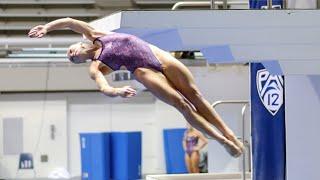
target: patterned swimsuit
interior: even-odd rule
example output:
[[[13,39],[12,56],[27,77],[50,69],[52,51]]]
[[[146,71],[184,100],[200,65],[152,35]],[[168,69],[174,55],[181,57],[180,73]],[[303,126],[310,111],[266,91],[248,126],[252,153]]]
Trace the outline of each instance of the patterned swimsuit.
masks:
[[[151,50],[148,43],[142,40],[135,36],[127,34],[121,33],[114,33],[94,39],[93,44],[96,41],[100,41],[102,45],[102,49],[100,54],[98,58],[93,60],[98,60],[102,62],[113,70],[115,71],[120,69],[121,66],[125,66],[129,71],[133,73],[136,69],[141,67],[146,68],[151,68],[156,70],[162,72],[162,68],[160,63]]]

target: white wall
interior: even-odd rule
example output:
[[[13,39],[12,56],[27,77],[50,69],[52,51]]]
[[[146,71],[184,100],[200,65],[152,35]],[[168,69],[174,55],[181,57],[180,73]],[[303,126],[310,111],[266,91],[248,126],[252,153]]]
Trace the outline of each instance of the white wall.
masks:
[[[0,118],[11,117],[22,117],[23,119],[24,152],[34,153],[35,169],[38,176],[46,176],[54,167],[59,166],[65,167],[67,163],[67,156],[66,149],[67,151],[66,130],[66,101],[55,95],[47,95],[47,101],[44,101],[46,95],[42,94],[17,94],[15,95],[1,95],[0,108]],[[15,177],[18,165],[18,155],[3,156],[2,132],[0,134],[0,157],[1,174],[0,178],[11,178]],[[50,140],[50,126],[51,124],[56,126],[56,135],[55,140]],[[40,155],[47,154],[49,158],[49,162],[45,163],[40,163]],[[40,131],[41,130],[41,136],[39,145],[36,150],[36,146]],[[25,176],[24,174],[19,172],[19,175]],[[43,128],[40,127],[43,122]],[[0,124],[2,124],[1,120]]]
[[[320,123],[319,119],[320,113],[319,114],[320,104],[320,76],[293,75],[285,76],[285,94],[286,138],[286,150],[287,172],[287,180],[302,180],[300,179],[316,180],[320,179],[319,169],[320,155],[319,157],[320,147],[320,143],[318,138],[319,134],[319,129]]]
[[[48,165],[37,163],[36,165],[40,176],[44,177],[55,167],[61,166],[69,170],[72,176],[80,176],[81,172],[80,159],[80,146],[78,132],[117,131],[135,131],[140,130],[143,134],[143,161],[142,174],[154,174],[165,173],[165,164],[162,132],[164,128],[178,128],[185,127],[186,122],[182,116],[173,108],[160,101],[156,100],[148,93],[143,93],[132,99],[112,98],[106,97],[99,93],[56,93],[48,96],[48,100],[45,107],[45,120],[44,129],[40,146],[41,152],[49,154],[49,161]],[[210,103],[217,100],[236,99],[248,99],[248,66],[223,65],[218,67],[192,67],[190,68],[200,89]],[[38,132],[43,104],[43,94],[18,94],[14,95],[1,95],[0,101],[1,117],[8,116],[23,116],[28,123],[25,127],[25,142],[29,145],[24,147],[26,151],[32,151]],[[2,139],[0,136],[0,178],[7,177],[13,177],[17,166],[17,157],[4,157],[2,151]],[[47,136],[49,132],[47,128],[52,123],[56,123],[58,139],[51,143]],[[231,119],[225,119],[229,125],[235,129],[239,126],[239,122],[235,122],[230,114]],[[229,108],[219,108],[217,112],[230,112]],[[219,146],[212,145],[214,149],[219,149],[225,151]],[[219,155],[211,155],[215,159],[220,158]],[[228,158],[220,160],[229,162]]]
[[[305,1],[307,0],[288,0],[288,8],[291,9],[316,9],[317,7],[317,0],[311,0]]]
[[[109,126],[110,122],[110,117],[111,113],[109,104],[99,103],[99,98],[102,97],[95,93],[90,93],[86,94],[80,93],[82,94],[74,94],[68,95],[68,140],[69,144],[68,153],[68,163],[69,161],[68,169],[72,176],[80,176],[81,168],[80,153],[79,132],[95,132],[110,131],[111,127]]]

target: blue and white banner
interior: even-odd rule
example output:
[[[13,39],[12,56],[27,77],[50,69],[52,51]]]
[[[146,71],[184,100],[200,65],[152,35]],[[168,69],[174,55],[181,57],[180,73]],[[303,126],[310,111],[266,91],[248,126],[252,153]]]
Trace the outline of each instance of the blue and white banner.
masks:
[[[251,0],[249,1],[250,9],[265,9],[269,8],[267,6],[267,1],[269,0]],[[272,0],[272,9],[282,9],[282,4],[283,0]]]
[[[250,67],[251,75],[251,119],[252,143],[253,165],[253,180],[285,180],[286,165],[285,152],[285,117],[284,94],[284,81],[283,76],[273,75],[269,73],[261,63],[251,63]]]

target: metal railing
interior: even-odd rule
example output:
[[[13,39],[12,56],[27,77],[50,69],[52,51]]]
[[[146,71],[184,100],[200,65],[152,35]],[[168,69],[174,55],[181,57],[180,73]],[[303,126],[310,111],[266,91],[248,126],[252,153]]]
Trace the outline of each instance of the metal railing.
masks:
[[[219,105],[222,104],[241,104],[243,105],[241,110],[242,120],[242,132],[241,139],[243,144],[247,147],[248,151],[248,155],[249,167],[251,167],[250,146],[249,142],[245,140],[245,113],[246,109],[249,105],[249,101],[245,100],[226,100],[224,101],[217,101],[212,104],[213,109],[214,108]],[[242,176],[243,180],[246,180],[246,159],[245,161],[246,156],[244,155],[247,153],[243,153],[242,158]]]
[[[223,8],[226,9],[227,9],[228,5],[246,5],[250,4],[248,2],[240,1],[235,1],[229,2],[226,0],[213,0],[209,1],[183,1],[175,3],[173,7],[172,6],[172,10],[176,10],[182,7],[210,7],[211,9],[215,9],[216,5],[223,5]]]
[[[0,58],[65,58],[66,60],[67,56],[66,53],[68,48],[11,48],[7,47],[9,48],[0,48]]]
[[[54,4],[52,5],[63,4],[81,4],[79,5],[85,4],[83,5],[90,4],[94,4],[96,3],[95,0],[56,0],[52,1],[42,0],[29,0],[25,1],[19,0],[2,0],[0,3],[0,5],[34,5],[39,5],[37,4],[44,5],[48,5]]]
[[[222,5],[223,9],[228,9],[228,5],[249,5],[249,2],[239,1],[234,1],[228,2],[228,0],[211,0],[209,1],[183,1],[175,3],[173,7],[172,6],[172,10],[176,10],[182,7],[210,7],[210,9],[216,9],[217,4],[218,5]],[[274,8],[272,2],[272,0],[267,0],[267,4],[266,9],[272,9]],[[283,0],[283,5],[282,9],[286,9],[287,7],[287,0]]]

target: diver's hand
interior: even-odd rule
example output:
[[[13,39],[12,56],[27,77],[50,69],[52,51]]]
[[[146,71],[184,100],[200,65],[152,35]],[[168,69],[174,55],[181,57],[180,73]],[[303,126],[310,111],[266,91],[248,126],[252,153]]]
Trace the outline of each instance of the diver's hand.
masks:
[[[194,147],[193,150],[193,152],[199,152],[201,149],[198,147]]]
[[[39,38],[40,38],[44,36],[46,33],[47,35],[47,29],[45,25],[39,25],[34,27],[29,31],[28,36],[31,38],[36,38],[34,37]]]
[[[121,96],[122,97],[127,98],[132,97],[136,95],[136,90],[135,90],[129,86],[125,86],[121,88],[116,88],[115,90],[117,95]]]

